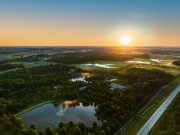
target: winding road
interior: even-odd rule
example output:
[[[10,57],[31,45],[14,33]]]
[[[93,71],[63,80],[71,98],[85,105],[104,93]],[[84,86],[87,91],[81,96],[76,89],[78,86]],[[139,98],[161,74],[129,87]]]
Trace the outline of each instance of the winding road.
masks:
[[[156,122],[160,117],[166,109],[168,106],[172,101],[178,93],[180,90],[180,85],[179,85],[163,103],[158,109],[150,118],[140,130],[136,135],[147,135],[148,133],[154,125]]]

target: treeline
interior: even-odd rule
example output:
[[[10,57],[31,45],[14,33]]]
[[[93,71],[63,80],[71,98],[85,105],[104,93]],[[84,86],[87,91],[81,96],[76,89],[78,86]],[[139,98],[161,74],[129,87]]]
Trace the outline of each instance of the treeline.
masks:
[[[22,64],[2,64],[4,65],[0,65],[0,71],[4,71],[17,68],[22,68],[26,67]]]
[[[175,65],[180,66],[180,61],[173,61],[172,63]]]
[[[10,63],[12,61],[10,60],[1,60],[0,62],[0,66],[2,64]]]
[[[40,61],[40,58],[35,55],[31,55],[33,56],[22,57],[20,58],[16,58],[12,61],[18,61],[29,62],[33,62]]]
[[[108,124],[106,120],[102,122],[102,128],[99,128],[96,121],[93,121],[91,126],[87,126],[83,123],[85,122],[80,121],[78,124],[74,125],[73,121],[69,121],[67,124],[63,124],[65,123],[61,121],[58,123],[58,127],[53,132],[53,129],[49,126],[47,126],[43,134],[42,130],[41,132],[36,129],[36,125],[33,123],[31,123],[30,127],[25,127],[21,118],[16,118],[16,116],[14,115],[10,115],[8,119],[8,115],[4,114],[0,117],[0,123],[4,123],[3,125],[4,131],[0,131],[2,135],[6,135],[5,131],[8,131],[10,134],[9,130],[14,135],[106,135],[105,130],[108,131],[107,134],[108,135],[112,134],[111,133],[111,131],[109,127],[107,127]],[[115,126],[113,125],[110,126],[114,128],[112,129],[115,129]]]
[[[129,54],[125,55],[113,55],[107,54],[105,55],[97,55],[81,56],[63,56],[55,57],[55,56],[49,61],[55,61],[59,63],[68,64],[83,63],[95,61],[99,60],[110,61],[122,61],[126,60],[133,59],[133,56]]]
[[[23,104],[19,103],[17,100],[7,99],[6,99],[2,97],[0,99],[0,115],[5,114],[12,114],[12,113],[21,111],[22,107],[23,109]]]
[[[178,96],[174,103],[173,104],[170,110],[167,114],[163,120],[160,125],[160,129],[158,130],[161,130],[157,133],[155,134],[157,135],[180,135],[180,112],[179,114],[180,110],[180,94],[178,94]]]
[[[147,54],[136,55],[128,54],[108,54],[104,53],[106,54],[96,53],[98,52],[94,53],[84,53],[84,55],[81,51],[80,53],[76,53],[76,55],[73,54],[75,53],[70,53],[70,55],[66,56],[65,54],[58,56],[54,55],[50,61],[55,61],[59,63],[67,64],[84,63],[100,60],[105,61],[123,61],[131,59],[134,59],[135,57],[142,58],[149,58],[149,55]]]

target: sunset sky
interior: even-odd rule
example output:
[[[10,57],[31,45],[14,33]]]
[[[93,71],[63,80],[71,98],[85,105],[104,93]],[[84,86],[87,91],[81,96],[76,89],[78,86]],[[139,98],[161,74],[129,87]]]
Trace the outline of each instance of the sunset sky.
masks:
[[[0,0],[0,46],[13,46],[11,45],[22,46],[59,45],[63,46],[70,45],[103,45],[107,46],[120,45],[119,40],[121,36],[128,36],[132,38],[131,46],[147,46],[156,45],[173,46],[180,45],[180,0]]]

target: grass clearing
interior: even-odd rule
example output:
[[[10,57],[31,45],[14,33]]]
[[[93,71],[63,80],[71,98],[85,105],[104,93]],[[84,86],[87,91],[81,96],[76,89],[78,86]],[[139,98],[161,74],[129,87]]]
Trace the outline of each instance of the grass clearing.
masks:
[[[141,129],[141,125],[143,125],[148,121],[146,119],[142,118],[136,118],[133,123],[133,124],[128,127],[128,131],[127,128],[122,135],[136,135],[137,132]],[[121,135],[121,133],[116,134],[119,135]]]
[[[161,104],[166,100],[164,99],[160,101],[152,107],[146,111],[143,115],[143,116],[150,117],[154,114],[154,113],[161,105]]]
[[[134,64],[133,67],[136,68],[143,68],[151,70],[151,69],[155,69],[160,70],[173,74],[175,76],[179,74],[180,73],[180,69],[171,67],[164,67],[160,65],[156,65],[142,64]]]

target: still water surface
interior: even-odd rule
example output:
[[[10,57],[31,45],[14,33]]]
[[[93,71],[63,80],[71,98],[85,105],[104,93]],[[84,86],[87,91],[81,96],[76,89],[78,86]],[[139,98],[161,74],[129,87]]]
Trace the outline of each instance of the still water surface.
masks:
[[[66,105],[62,105],[62,104],[56,107],[51,103],[47,103],[49,104],[46,104],[36,108],[24,113],[17,116],[17,117],[22,118],[23,122],[26,127],[30,127],[31,123],[34,123],[37,129],[41,131],[45,131],[45,129],[47,126],[51,126],[53,130],[54,129],[57,127],[59,122],[62,121],[65,123],[67,123],[71,120],[76,124],[78,124],[79,121],[83,121],[84,122],[86,126],[91,126],[93,121],[96,120],[99,127],[101,125],[101,121],[98,121],[96,117],[94,116],[95,112],[95,108],[94,105],[87,106],[83,106],[82,103],[79,103],[78,106],[70,107]]]

